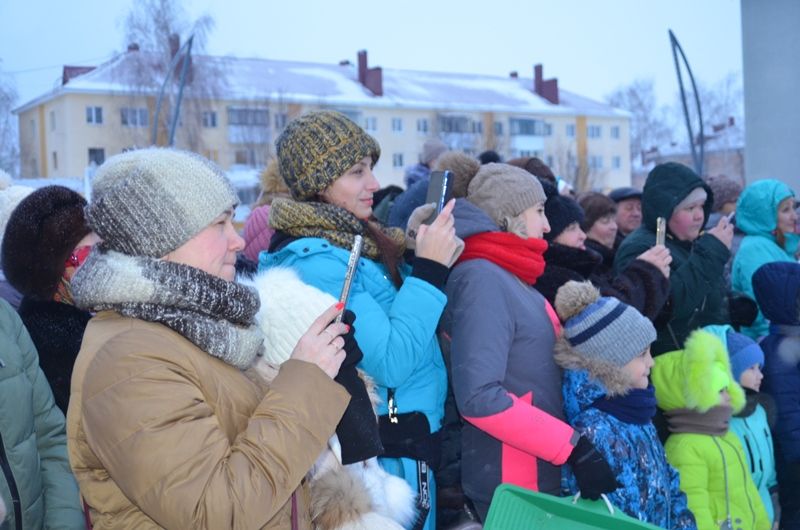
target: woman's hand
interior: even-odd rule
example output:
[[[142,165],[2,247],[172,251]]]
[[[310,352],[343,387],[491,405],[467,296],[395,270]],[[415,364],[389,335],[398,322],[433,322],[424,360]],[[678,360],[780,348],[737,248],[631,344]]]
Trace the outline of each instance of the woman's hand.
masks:
[[[344,348],[345,340],[340,336],[348,332],[348,324],[332,322],[343,309],[343,304],[337,303],[325,311],[313,322],[308,330],[300,339],[291,354],[290,358],[315,364],[325,372],[329,377],[334,378],[338,373],[340,367],[346,356]]]
[[[420,225],[415,238],[416,250],[416,257],[432,260],[449,267],[453,261],[453,257],[458,248],[458,239],[455,235],[454,220],[452,214],[456,199],[451,199],[445,206],[431,225]]]
[[[670,264],[672,261],[672,257],[668,248],[663,245],[656,245],[638,256],[636,259],[640,259],[653,265],[660,270],[665,277],[669,279],[670,273]]]

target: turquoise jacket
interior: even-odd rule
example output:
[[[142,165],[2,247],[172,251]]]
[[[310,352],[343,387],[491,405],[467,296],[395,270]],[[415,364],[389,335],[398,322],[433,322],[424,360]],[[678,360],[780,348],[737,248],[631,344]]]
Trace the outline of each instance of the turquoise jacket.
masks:
[[[355,337],[365,356],[359,366],[375,380],[382,401],[378,408],[379,414],[387,414],[387,388],[396,388],[395,398],[399,413],[418,411],[425,413],[434,432],[439,430],[443,414],[447,383],[446,371],[436,335],[437,324],[446,303],[446,295],[427,281],[405,275],[404,283],[399,290],[393,285],[383,264],[362,257],[353,280],[347,307],[356,314]],[[296,270],[303,281],[339,298],[350,253],[319,238],[301,238],[290,243],[276,252],[260,254],[259,270],[279,266],[290,267]]]
[[[47,529],[52,528],[85,529],[85,521],[81,507],[79,491],[68,462],[64,415],[56,405],[49,385],[39,366],[37,352],[29,335],[17,314],[7,302],[0,300],[0,396],[0,493],[8,512],[8,518],[0,523],[1,528]],[[19,503],[22,521],[17,521],[13,500]]]
[[[752,284],[752,276],[759,267],[767,263],[777,261],[796,261],[794,256],[800,239],[796,234],[786,234],[786,242],[783,248],[778,245],[773,232],[777,226],[777,215],[779,203],[786,198],[794,196],[794,192],[784,183],[774,179],[767,179],[754,182],[745,188],[738,201],[735,219],[736,226],[746,234],[733,260],[731,280],[733,290],[743,292],[755,300]],[[755,339],[767,334],[769,323],[759,308],[758,316],[752,327],[740,330],[745,334]]]

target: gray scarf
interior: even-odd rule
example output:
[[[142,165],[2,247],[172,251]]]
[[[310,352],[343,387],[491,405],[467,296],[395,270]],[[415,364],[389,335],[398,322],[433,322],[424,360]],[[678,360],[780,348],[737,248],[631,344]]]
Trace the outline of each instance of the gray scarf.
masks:
[[[682,408],[666,411],[665,413],[670,433],[689,433],[704,434],[716,436],[722,436],[728,431],[730,419],[732,415],[732,409],[730,405],[718,405],[703,413],[693,409]]]
[[[175,331],[207,353],[241,369],[247,369],[262,351],[264,337],[254,322],[254,317],[260,306],[259,297],[254,289],[213,276],[193,267],[148,257],[135,257],[109,250],[105,251],[95,248],[73,278],[71,286],[75,303],[78,307],[91,311],[112,310],[124,316],[163,324]]]

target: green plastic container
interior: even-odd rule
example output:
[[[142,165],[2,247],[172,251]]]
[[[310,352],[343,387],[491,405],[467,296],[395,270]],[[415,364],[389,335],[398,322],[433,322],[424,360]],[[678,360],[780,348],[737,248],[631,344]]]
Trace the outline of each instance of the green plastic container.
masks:
[[[594,501],[554,496],[536,492],[508,484],[502,484],[496,489],[483,530],[573,530],[596,529],[623,530],[658,530],[658,527],[633,519],[615,507],[612,515],[605,500]]]

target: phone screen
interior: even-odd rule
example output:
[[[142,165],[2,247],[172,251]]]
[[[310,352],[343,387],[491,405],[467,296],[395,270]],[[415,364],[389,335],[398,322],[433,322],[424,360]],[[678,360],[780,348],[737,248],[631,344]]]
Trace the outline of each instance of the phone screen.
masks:
[[[424,223],[429,224],[433,222],[452,196],[452,192],[451,171],[434,171],[430,173],[425,204],[434,203],[436,206],[435,211]]]
[[[357,234],[354,239],[354,243],[349,257],[343,287],[338,301],[346,306],[346,307],[353,278],[355,274],[358,262],[359,261],[363,244],[363,237]],[[335,322],[342,322],[343,312],[336,316]]]
[[[666,229],[666,223],[664,217],[657,217],[656,236],[656,245],[665,245]]]

